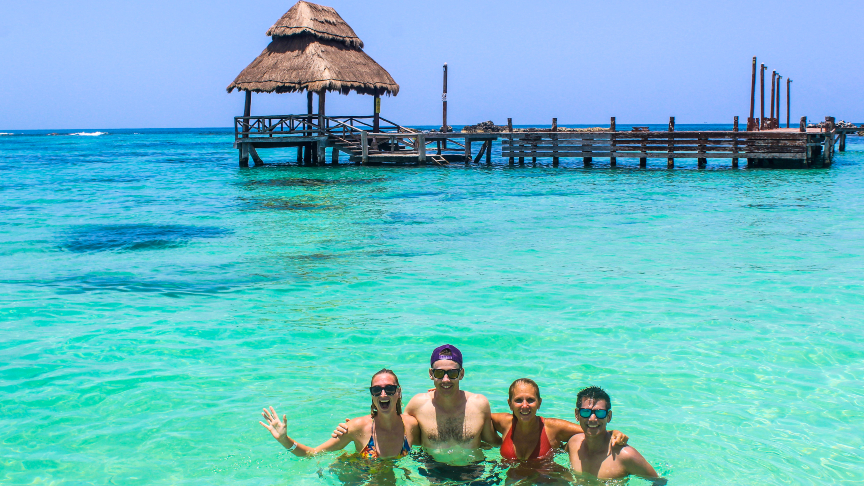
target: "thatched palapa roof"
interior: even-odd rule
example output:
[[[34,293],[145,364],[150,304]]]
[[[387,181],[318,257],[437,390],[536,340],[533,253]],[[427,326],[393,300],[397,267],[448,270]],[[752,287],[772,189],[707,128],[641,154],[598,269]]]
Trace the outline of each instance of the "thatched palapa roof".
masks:
[[[400,88],[387,71],[366,54],[362,49],[363,43],[333,8],[301,1],[296,4],[266,32],[273,40],[256,59],[245,68],[227,88],[228,93],[235,89],[246,91],[283,93],[308,90],[313,92],[334,91],[346,94],[350,91],[366,94],[397,94]]]

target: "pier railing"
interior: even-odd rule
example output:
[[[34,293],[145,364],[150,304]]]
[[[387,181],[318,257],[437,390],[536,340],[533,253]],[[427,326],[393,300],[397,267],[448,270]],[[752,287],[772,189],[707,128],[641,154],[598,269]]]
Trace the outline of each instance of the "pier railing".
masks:
[[[804,134],[792,133],[708,131],[702,132],[651,132],[645,131],[611,132],[551,132],[529,133],[502,133],[502,157],[544,157],[555,158],[559,157],[652,158],[674,159],[679,158],[724,158],[735,159],[745,157],[780,159],[804,159],[807,154],[808,141]]]
[[[284,137],[308,137],[331,134],[344,136],[374,129],[374,116],[347,116],[325,117],[321,126],[319,115],[314,114],[302,114],[235,117],[234,122],[235,140],[246,139]],[[377,133],[415,133],[415,130],[401,126],[380,116]]]

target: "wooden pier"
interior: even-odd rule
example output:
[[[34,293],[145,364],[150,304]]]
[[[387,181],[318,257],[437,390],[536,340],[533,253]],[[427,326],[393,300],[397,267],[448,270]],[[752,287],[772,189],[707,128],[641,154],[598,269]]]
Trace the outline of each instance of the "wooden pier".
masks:
[[[648,159],[665,160],[667,168],[674,168],[676,159],[696,159],[699,167],[706,167],[708,159],[726,160],[735,168],[744,160],[749,168],[800,168],[823,167],[831,165],[835,144],[839,143],[841,152],[845,150],[845,136],[862,128],[835,128],[833,118],[827,116],[825,128],[805,128],[803,117],[798,128],[737,131],[737,116],[732,131],[675,131],[675,121],[672,117],[667,131],[647,131],[637,127],[630,131],[617,131],[614,117],[607,131],[557,131],[557,122],[550,130],[531,132],[515,132],[510,128],[505,132],[472,133],[452,132],[422,132],[396,124],[384,118],[371,116],[329,117],[306,113],[298,115],[235,117],[235,147],[240,151],[240,166],[248,166],[250,157],[255,165],[264,164],[257,149],[296,147],[298,165],[324,165],[327,148],[331,149],[331,163],[339,163],[341,153],[347,155],[348,162],[369,165],[391,164],[408,165],[447,165],[453,163],[492,163],[492,144],[501,139],[501,156],[511,165],[525,165],[525,160],[549,159],[557,167],[561,158],[581,158],[584,166],[591,166],[598,159],[608,159],[610,167],[615,167],[619,158],[639,159],[639,167],[647,167]]]

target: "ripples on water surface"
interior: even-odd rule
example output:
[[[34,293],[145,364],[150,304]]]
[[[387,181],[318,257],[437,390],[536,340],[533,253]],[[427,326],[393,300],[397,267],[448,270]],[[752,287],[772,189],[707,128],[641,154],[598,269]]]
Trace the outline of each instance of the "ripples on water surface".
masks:
[[[0,293],[0,440],[0,484],[336,484],[357,465],[330,455],[303,461],[287,455],[256,422],[264,404],[289,414],[289,431],[307,445],[323,441],[338,421],[369,409],[365,388],[372,373],[385,366],[396,370],[407,395],[427,389],[427,358],[433,346],[450,341],[466,354],[464,388],[488,395],[495,411],[505,411],[507,386],[515,377],[532,376],[542,385],[544,415],[571,419],[576,391],[590,383],[606,387],[614,398],[614,423],[672,484],[857,484],[864,480],[864,350],[860,327],[864,306],[864,230],[864,142],[855,136],[830,170],[696,170],[694,160],[675,169],[638,170],[638,161],[620,160],[615,171],[601,160],[589,171],[572,159],[561,168],[320,168],[274,167],[239,170],[227,131],[112,131],[101,136],[50,137],[16,133],[0,139]],[[417,456],[401,460],[393,474],[399,482],[421,481]],[[265,160],[294,160],[291,151],[262,151]]]

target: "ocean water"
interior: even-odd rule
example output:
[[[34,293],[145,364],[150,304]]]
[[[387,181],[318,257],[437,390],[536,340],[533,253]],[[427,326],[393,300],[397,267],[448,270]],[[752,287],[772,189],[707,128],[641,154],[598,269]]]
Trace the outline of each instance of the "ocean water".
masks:
[[[576,392],[591,383],[605,387],[613,397],[613,423],[671,484],[861,484],[864,475],[864,343],[861,328],[864,307],[864,140],[854,136],[831,168],[804,170],[733,169],[714,160],[702,171],[692,159],[666,171],[665,160],[650,160],[647,171],[628,159],[612,170],[602,158],[586,170],[579,160],[563,160],[559,169],[542,160],[538,167],[510,168],[496,155],[495,166],[404,168],[343,166],[311,168],[277,164],[240,170],[228,130],[101,130],[99,135],[79,136],[5,130],[0,145],[0,484],[242,485],[360,484],[365,469],[336,453],[302,461],[285,452],[257,422],[265,405],[288,415],[289,434],[307,445],[323,442],[339,421],[368,412],[367,381],[382,366],[396,370],[407,396],[428,389],[428,353],[442,342],[460,346],[466,359],[463,389],[487,395],[494,411],[506,411],[506,389],[515,378],[532,377],[542,386],[542,416],[572,418]],[[396,462],[391,480],[422,485],[423,456],[417,455]],[[266,162],[294,161],[292,150],[260,151]],[[487,451],[487,470],[502,477],[497,451]]]

